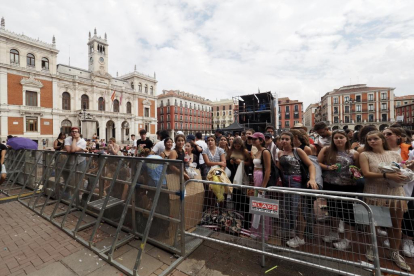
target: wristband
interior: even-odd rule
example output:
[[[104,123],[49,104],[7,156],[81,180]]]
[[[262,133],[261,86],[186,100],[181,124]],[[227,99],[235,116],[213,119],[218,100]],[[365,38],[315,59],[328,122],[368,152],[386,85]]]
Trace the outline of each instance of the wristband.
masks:
[[[386,173],[383,173],[383,178],[386,179],[387,177],[386,178]]]

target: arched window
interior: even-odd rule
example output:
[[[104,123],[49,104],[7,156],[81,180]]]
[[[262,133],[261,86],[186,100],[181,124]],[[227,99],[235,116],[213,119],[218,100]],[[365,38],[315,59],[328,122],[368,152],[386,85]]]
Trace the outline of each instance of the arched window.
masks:
[[[63,94],[62,92],[62,110],[69,110],[71,109],[70,102],[70,94],[68,92],[64,92]]]
[[[98,100],[98,110],[103,111],[105,111],[105,102],[103,97],[100,97]]]
[[[142,85],[140,82],[138,86],[138,91],[141,92],[142,92]]]
[[[119,102],[116,98],[113,102],[113,112],[119,112]]]
[[[148,93],[148,87],[145,83],[145,93],[149,94]]]
[[[134,89],[134,84],[135,83],[131,82],[131,89]]]
[[[130,114],[133,112],[130,110],[132,110],[132,106],[130,102],[127,102],[127,113]]]
[[[17,50],[13,49],[11,50],[10,51],[10,63],[13,64],[17,64],[21,63],[19,61],[19,52]]]
[[[153,86],[151,86],[150,89],[150,94],[153,95]]]
[[[65,119],[65,120],[62,121],[61,126],[61,132],[67,135],[69,135],[71,131],[72,124],[71,121]]]
[[[81,96],[81,108],[84,109],[89,109],[89,98],[88,96],[84,94],[84,95]]]
[[[43,57],[42,59],[42,63],[41,66],[42,64],[42,69],[45,70],[49,70],[49,60],[47,58]]]
[[[35,56],[33,54],[29,53],[28,55],[27,53],[27,66],[30,67],[35,67]]]

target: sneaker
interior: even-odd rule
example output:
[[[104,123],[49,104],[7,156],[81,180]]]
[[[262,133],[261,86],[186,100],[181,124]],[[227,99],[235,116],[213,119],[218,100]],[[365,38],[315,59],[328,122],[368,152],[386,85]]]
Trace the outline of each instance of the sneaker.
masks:
[[[340,220],[338,228],[338,232],[340,233],[344,233],[345,229],[344,228],[344,221]]]
[[[339,236],[340,235],[336,232],[330,232],[328,236],[325,236],[321,239],[325,242],[328,243],[334,241],[336,241],[340,239]]]
[[[333,245],[336,249],[344,251],[345,250],[351,247],[350,245],[350,241],[346,239],[342,239],[342,240],[336,243],[333,243]]]
[[[384,237],[388,236],[388,233],[384,230],[380,228],[377,228],[377,233],[379,236],[383,236]]]
[[[403,239],[403,252],[402,252],[404,256],[412,258],[413,256],[414,258],[414,245],[412,240],[407,239]]]
[[[409,267],[407,264],[404,258],[400,255],[398,251],[392,251],[390,255],[391,258],[394,263],[400,268],[407,271],[411,271],[410,265]]]
[[[305,244],[305,243],[304,239],[301,239],[297,236],[287,241],[287,244],[289,247],[296,248],[300,246]]]
[[[374,261],[373,250],[371,246],[369,246],[366,251],[366,254],[365,255],[368,260],[372,262]]]

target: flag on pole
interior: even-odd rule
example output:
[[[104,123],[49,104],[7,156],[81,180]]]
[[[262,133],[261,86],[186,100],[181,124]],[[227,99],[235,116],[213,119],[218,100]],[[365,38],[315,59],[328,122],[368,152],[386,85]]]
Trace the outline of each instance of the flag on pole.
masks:
[[[114,89],[112,96],[111,97],[111,101],[113,102],[115,98],[116,93]]]
[[[122,98],[123,94],[121,92],[120,101],[120,105],[122,105]]]

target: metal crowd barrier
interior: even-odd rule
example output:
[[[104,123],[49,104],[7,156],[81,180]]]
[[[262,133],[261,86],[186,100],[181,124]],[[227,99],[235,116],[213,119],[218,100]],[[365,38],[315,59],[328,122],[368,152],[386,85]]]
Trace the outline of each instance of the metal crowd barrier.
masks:
[[[398,240],[392,235],[384,236],[384,230],[392,229],[392,224],[395,214],[388,208],[368,205],[363,198],[410,201],[413,208],[413,212],[405,212],[406,227],[410,222],[411,231],[414,231],[414,218],[408,217],[409,213],[413,216],[414,212],[413,198],[324,191],[278,187],[262,188],[242,185],[228,184],[208,181],[194,180],[204,185],[206,190],[202,215],[190,209],[191,215],[187,216],[195,218],[202,217],[199,227],[211,230],[210,236],[202,236],[193,232],[185,232],[189,235],[221,244],[244,249],[261,255],[261,265],[265,267],[265,256],[274,257],[344,275],[367,275],[368,271],[373,271],[377,276],[387,272],[393,275],[412,275],[409,271],[403,270],[396,266],[389,256],[390,250],[387,244]],[[414,270],[413,258],[405,258],[407,264]],[[368,248],[372,248],[371,261],[367,260],[366,253]],[[222,192],[221,202],[217,199],[216,192]],[[348,238],[349,244],[341,242]],[[301,239],[294,242],[296,235]],[[407,230],[403,228],[403,233]]]
[[[10,195],[11,191],[18,190],[18,201],[58,227],[96,253],[102,258],[128,275],[138,275],[145,247],[147,242],[179,256],[161,275],[166,275],[188,255],[200,245],[202,240],[184,235],[186,227],[184,217],[184,193],[183,165],[182,161],[78,153],[74,154],[63,152],[28,150],[8,151],[7,170],[8,168],[7,181],[0,186],[3,193]],[[126,267],[114,257],[115,251],[125,244],[135,243],[137,250],[136,260],[133,267]]]

